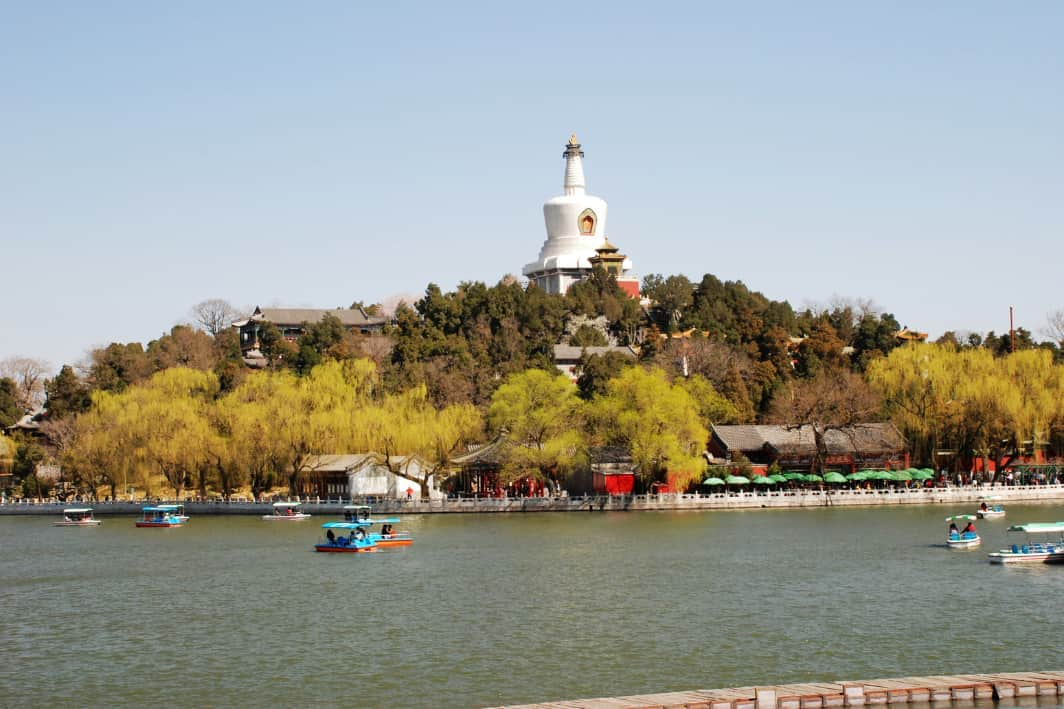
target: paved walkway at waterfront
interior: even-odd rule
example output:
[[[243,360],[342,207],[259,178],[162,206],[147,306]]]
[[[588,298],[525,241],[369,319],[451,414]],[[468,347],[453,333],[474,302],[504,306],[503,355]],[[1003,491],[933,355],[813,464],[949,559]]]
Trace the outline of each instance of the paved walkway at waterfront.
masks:
[[[401,514],[551,512],[716,510],[731,509],[886,506],[939,504],[946,505],[971,504],[974,511],[980,500],[993,495],[995,503],[1064,501],[1064,484],[1023,486],[972,486],[937,488],[830,489],[733,492],[704,494],[661,494],[614,496],[601,495],[579,496],[490,498],[451,498],[428,500],[373,499],[355,501],[360,503],[369,502],[377,513]],[[0,505],[0,514],[58,514],[65,507],[85,505],[93,507],[97,515],[120,514],[138,514],[146,502],[36,503],[14,503],[9,500]],[[273,512],[270,502],[212,501],[184,503],[190,515],[232,514],[261,515]],[[321,500],[304,498],[304,511],[314,515],[340,515],[347,500]]]
[[[1060,671],[912,677],[855,681],[839,681],[721,689],[710,689],[682,692],[550,702],[513,706],[508,709],[815,709],[883,704],[942,702],[970,702],[975,700],[1008,699],[1019,697],[1056,697],[1064,695],[1064,672]]]

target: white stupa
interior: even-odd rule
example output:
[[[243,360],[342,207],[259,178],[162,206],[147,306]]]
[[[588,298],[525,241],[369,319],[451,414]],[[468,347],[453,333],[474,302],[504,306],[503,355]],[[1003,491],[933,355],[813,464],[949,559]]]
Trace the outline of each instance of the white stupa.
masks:
[[[607,205],[603,199],[586,194],[581,147],[573,133],[563,155],[566,161],[563,195],[548,200],[543,207],[547,236],[537,260],[524,266],[521,273],[549,294],[564,294],[572,284],[590,274],[593,267],[591,262],[598,254],[598,249],[607,243],[605,233]],[[633,282],[638,290],[638,279],[631,275],[632,264],[625,256],[617,281]]]

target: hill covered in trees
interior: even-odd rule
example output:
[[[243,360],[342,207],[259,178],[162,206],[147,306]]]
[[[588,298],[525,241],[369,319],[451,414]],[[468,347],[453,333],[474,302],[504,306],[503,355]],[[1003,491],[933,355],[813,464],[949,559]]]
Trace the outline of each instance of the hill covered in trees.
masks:
[[[560,342],[578,346],[631,345],[640,353],[637,360],[614,353],[582,359],[578,384],[558,406],[567,412],[581,440],[552,444],[555,457],[524,461],[528,473],[554,479],[569,465],[557,451],[578,451],[597,444],[621,445],[636,453],[639,417],[654,418],[643,397],[658,386],[670,434],[686,430],[685,437],[640,458],[654,474],[688,467],[692,481],[706,430],[711,424],[775,421],[837,425],[846,415],[895,420],[913,443],[917,458],[929,461],[933,451],[944,446],[999,457],[1030,442],[1059,446],[1063,392],[1060,342],[1036,342],[1023,327],[1016,331],[1016,354],[1008,336],[946,333],[937,344],[911,345],[896,337],[902,326],[892,315],[861,302],[839,302],[823,308],[797,311],[789,304],[708,274],[696,283],[682,276],[647,276],[644,305],[628,297],[606,273],[598,271],[562,296],[552,296],[509,277],[492,286],[477,282],[463,283],[449,293],[432,284],[413,305],[399,305],[383,335],[356,335],[328,315],[292,342],[267,325],[261,342],[267,371],[250,371],[243,363],[235,330],[225,326],[228,304],[209,300],[197,306],[199,326],[179,325],[150,343],[113,343],[92,353],[90,361],[78,369],[66,364],[54,378],[36,381],[45,404],[38,435],[20,437],[5,463],[22,479],[45,456],[64,460],[69,470],[84,470],[85,485],[106,477],[104,431],[140,422],[138,451],[148,450],[154,438],[178,435],[162,423],[180,411],[196,419],[204,437],[189,440],[185,448],[243,450],[240,407],[290,405],[262,418],[254,435],[281,440],[283,421],[299,420],[296,391],[309,388],[332,365],[360,368],[358,397],[342,393],[342,384],[320,396],[346,398],[344,406],[388,421],[402,444],[371,437],[355,439],[340,431],[357,424],[328,407],[331,433],[290,451],[310,453],[379,449],[423,455],[440,465],[459,445],[501,431],[526,430],[519,417],[502,417],[497,411],[536,411],[536,398],[513,402],[513,388],[538,371],[557,379],[552,347]],[[157,475],[171,484],[230,490],[237,483],[260,489],[290,479],[298,465],[275,451],[255,461],[212,454],[196,461],[141,463],[140,477]],[[14,377],[0,378],[0,422],[7,427],[22,414],[35,393]],[[398,431],[405,426],[426,426],[430,410],[443,419],[462,411],[457,431],[430,444]],[[826,404],[841,392],[853,403],[847,415]],[[608,417],[633,421],[625,433],[603,423]],[[126,411],[152,411],[119,424]]]

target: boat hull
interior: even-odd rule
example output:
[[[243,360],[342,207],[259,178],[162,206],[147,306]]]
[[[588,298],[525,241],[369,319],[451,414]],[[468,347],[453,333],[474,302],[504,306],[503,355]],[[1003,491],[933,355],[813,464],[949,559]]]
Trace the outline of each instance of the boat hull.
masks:
[[[175,522],[165,522],[143,521],[137,521],[135,526],[139,528],[162,528],[179,527],[183,525],[183,522],[179,521]]]
[[[93,519],[94,520],[72,521],[61,521],[52,523],[54,526],[63,527],[94,527],[99,525],[101,521]]]
[[[316,544],[314,548],[315,552],[330,553],[372,553],[377,551],[377,547],[373,545],[359,546],[343,546],[327,544]]]
[[[410,546],[413,541],[411,537],[404,537],[402,538],[378,539],[373,539],[374,545],[381,547],[397,547]]]
[[[1043,552],[1044,553],[1014,553],[1010,551],[992,552],[988,556],[990,563],[1001,564],[1030,563],[1058,563],[1064,560],[1064,554]]]
[[[312,514],[302,513],[291,515],[263,515],[261,519],[268,521],[283,521],[287,522],[296,521],[301,521],[310,518]]]
[[[1004,510],[1000,511],[990,510],[985,511],[977,511],[976,514],[978,518],[985,519],[991,519],[1002,518],[1006,516],[1006,512]]]
[[[976,547],[981,544],[981,538],[976,537],[973,539],[947,539],[947,544],[950,548],[957,549],[964,549]]]

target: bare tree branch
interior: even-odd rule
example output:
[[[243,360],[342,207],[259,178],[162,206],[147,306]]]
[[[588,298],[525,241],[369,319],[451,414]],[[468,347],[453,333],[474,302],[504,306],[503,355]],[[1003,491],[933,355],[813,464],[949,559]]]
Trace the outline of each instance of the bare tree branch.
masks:
[[[18,387],[19,406],[26,410],[31,410],[43,404],[44,400],[44,381],[51,368],[51,364],[43,360],[26,357],[14,356],[0,361],[0,376],[12,379]]]
[[[199,325],[213,336],[215,336],[229,328],[234,321],[239,319],[240,313],[229,303],[224,300],[215,298],[202,301],[191,308],[191,314]]]
[[[1043,330],[1044,334],[1052,338],[1058,346],[1064,348],[1064,308],[1062,308],[1047,314],[1047,323]]]

